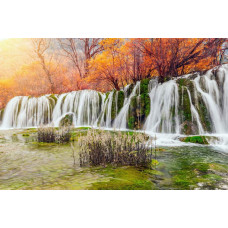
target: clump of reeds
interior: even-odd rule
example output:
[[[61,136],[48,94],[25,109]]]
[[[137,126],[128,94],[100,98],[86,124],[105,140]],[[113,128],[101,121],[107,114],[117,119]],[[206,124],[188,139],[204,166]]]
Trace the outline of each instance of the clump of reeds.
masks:
[[[120,165],[139,166],[148,167],[151,165],[152,157],[152,139],[146,135],[142,133],[138,133],[130,134],[126,132],[113,132],[90,129],[86,136],[81,136],[79,139],[80,151],[79,155],[80,161],[81,166],[88,164],[92,166],[104,165],[105,166],[108,164],[116,165]]]
[[[62,143],[69,142],[71,137],[71,128],[69,127],[62,127],[58,129],[55,128],[51,126],[42,126],[38,128],[38,132],[37,137],[38,142],[42,142],[51,143],[55,142],[56,143]]]

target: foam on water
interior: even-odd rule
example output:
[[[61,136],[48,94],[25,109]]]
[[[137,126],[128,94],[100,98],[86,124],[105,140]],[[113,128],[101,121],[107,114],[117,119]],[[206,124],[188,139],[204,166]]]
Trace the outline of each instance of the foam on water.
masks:
[[[176,78],[160,84],[156,79],[152,79],[149,84],[148,92],[150,99],[150,112],[142,126],[141,130],[144,130],[152,136],[156,134],[157,140],[157,144],[163,146],[181,146],[185,144],[177,139],[183,134],[183,121],[180,112],[180,105],[183,105],[183,92],[187,91],[192,121],[191,122],[200,135],[204,135],[217,136],[216,140],[210,140],[210,144],[228,153],[228,65],[224,65],[217,69],[210,70],[203,75],[199,75],[195,77],[190,77],[193,75],[186,75],[180,78],[187,79],[188,77],[192,84],[191,90],[186,85],[180,89]],[[107,129],[116,129],[127,130],[128,124],[129,109],[132,98],[140,98],[140,82],[137,82],[129,93],[129,85],[124,88],[124,99],[123,106],[117,115],[117,107],[118,93],[110,92],[108,96],[105,94],[91,90],[76,91],[59,95],[46,95],[36,98],[35,97],[21,96],[15,97],[9,101],[4,111],[0,111],[0,129],[19,128],[37,127],[44,124],[48,124],[52,123],[54,126],[58,126],[62,118],[68,114],[72,115],[74,126],[84,126],[103,127]],[[200,98],[204,104],[211,126],[210,135],[202,121],[199,111],[199,103],[198,98]],[[115,109],[114,120],[112,109],[115,100]]]

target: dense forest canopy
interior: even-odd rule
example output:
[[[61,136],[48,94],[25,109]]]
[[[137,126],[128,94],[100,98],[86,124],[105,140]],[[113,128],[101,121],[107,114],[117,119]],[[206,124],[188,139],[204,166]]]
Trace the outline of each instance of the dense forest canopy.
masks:
[[[4,107],[11,97],[21,95],[38,96],[44,94],[62,93],[75,90],[88,89],[93,89],[105,92],[112,89],[118,90],[129,84],[145,78],[158,77],[162,82],[170,77],[174,77],[185,74],[197,71],[203,71],[228,61],[226,50],[228,50],[227,39],[221,38],[149,38],[145,39],[93,38],[62,38],[54,39],[38,38],[36,39],[7,39],[0,41],[0,108]]]

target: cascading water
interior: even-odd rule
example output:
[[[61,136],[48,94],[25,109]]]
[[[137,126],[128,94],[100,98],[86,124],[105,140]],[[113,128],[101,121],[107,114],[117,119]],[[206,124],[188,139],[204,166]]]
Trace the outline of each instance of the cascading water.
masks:
[[[202,124],[201,124],[199,115],[197,111],[192,102],[192,100],[190,92],[188,88],[186,87],[187,92],[189,97],[190,105],[192,117],[192,122],[195,120],[197,124],[199,130],[199,134],[203,134],[205,133],[203,129]],[[184,90],[184,87],[183,88]]]
[[[152,87],[150,92],[149,94],[151,102],[151,110],[146,122],[143,128],[147,131],[167,133],[178,133],[180,132],[179,128],[178,105],[179,96],[178,93],[178,87],[175,81],[171,80],[167,82],[162,84],[159,84],[155,81],[153,81]]]
[[[45,124],[50,123],[54,104],[54,99],[50,97],[47,95],[38,98],[28,97],[21,97],[21,96],[11,99],[9,103],[8,103],[4,112],[1,128],[16,128],[29,127],[38,126],[42,124]]]
[[[98,92],[91,90],[82,90],[60,95],[60,96],[55,107],[53,111],[53,122],[55,126],[58,126],[62,118],[67,114],[72,113],[75,117],[73,122],[75,126],[92,126],[96,125],[96,121],[101,111],[101,106],[103,106],[103,99],[104,97]]]
[[[139,94],[140,92],[140,82],[138,81],[132,91],[128,98],[127,95],[127,91],[129,87],[126,87],[124,91],[125,95],[124,103],[123,107],[120,112],[115,119],[113,126],[114,128],[119,129],[126,129],[127,127],[127,120],[129,109],[130,103],[132,98],[136,95],[138,89]]]
[[[223,113],[223,106],[220,105],[220,101],[222,98],[220,95],[218,85],[216,81],[211,77],[213,76],[211,72],[212,71],[208,71],[204,77],[202,77],[198,76],[194,81],[197,90],[202,97],[204,102],[206,105],[207,109],[209,112],[212,122],[213,131],[217,133],[225,133],[226,130],[224,124],[224,119],[227,114]]]
[[[129,127],[128,121],[131,114],[140,113],[140,116],[135,116],[134,121],[140,122],[139,127],[149,132],[167,134],[228,134],[228,65],[224,65],[216,69],[210,70],[204,75],[194,74],[176,78],[163,83],[158,83],[157,79],[150,80],[147,88],[150,101],[150,108],[147,115],[141,113],[141,108],[145,111],[145,104],[141,99],[146,94],[141,94],[141,89],[142,83],[138,82],[133,86],[127,85],[122,92],[112,91],[107,95],[96,91],[90,90],[77,91],[59,95],[47,95],[36,98],[32,97],[21,96],[11,99],[4,110],[0,110],[0,129],[13,128],[36,127],[43,124],[53,123],[56,127],[67,114],[72,114],[73,118],[73,124],[76,126],[90,126],[123,129]],[[221,140],[224,144],[228,144],[226,137]],[[132,102],[135,98],[136,102]]]
[[[111,116],[112,106],[114,91],[111,91],[104,103],[101,117],[100,124],[101,127],[107,127],[107,128],[111,127]],[[96,124],[97,126],[97,123]]]

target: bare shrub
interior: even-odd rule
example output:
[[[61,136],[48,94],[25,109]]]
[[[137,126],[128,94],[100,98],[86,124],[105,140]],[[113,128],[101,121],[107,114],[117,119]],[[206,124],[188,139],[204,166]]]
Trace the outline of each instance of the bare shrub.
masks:
[[[42,126],[38,128],[38,133],[37,138],[38,142],[45,142],[50,143],[54,142],[59,143],[69,142],[71,137],[71,128],[69,127],[62,127],[58,129],[55,128],[50,126]]]
[[[88,164],[92,166],[104,165],[104,166],[108,164],[121,165],[139,166],[148,167],[150,166],[152,159],[152,140],[146,135],[142,133],[134,133],[132,134],[125,132],[124,133],[119,131],[117,132],[104,131],[91,129],[88,132],[86,136],[81,136],[79,139],[80,151],[79,155],[80,161],[81,166]]]

